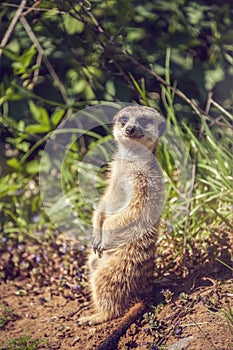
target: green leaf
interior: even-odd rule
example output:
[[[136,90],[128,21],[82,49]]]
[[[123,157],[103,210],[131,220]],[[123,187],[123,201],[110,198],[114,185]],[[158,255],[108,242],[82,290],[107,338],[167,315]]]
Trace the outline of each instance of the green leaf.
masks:
[[[16,158],[12,158],[8,160],[7,163],[9,166],[13,168],[18,170],[22,170],[22,167],[18,159]]]
[[[36,105],[31,99],[29,102],[29,108],[32,115],[35,120],[42,125],[47,126],[49,126],[48,130],[50,130],[50,120],[47,112],[45,108],[37,106]]]
[[[37,124],[31,124],[26,127],[26,131],[32,134],[42,133],[46,133],[50,131],[50,126],[43,125]]]
[[[106,83],[106,90],[111,96],[115,96],[116,92],[116,90],[114,82],[112,80],[108,80]]]
[[[26,165],[26,172],[29,174],[34,174],[38,173],[40,168],[40,164],[38,160],[31,160],[33,161],[29,161]]]
[[[207,90],[210,91],[212,90],[217,83],[223,81],[225,76],[225,73],[223,69],[220,65],[219,65],[214,68],[216,69],[210,70],[206,70],[205,73],[205,85]]]
[[[79,34],[83,32],[84,28],[84,23],[72,17],[68,14],[64,14],[63,16],[63,20],[64,26],[68,34],[72,35],[75,34]]]
[[[83,92],[86,88],[88,84],[86,80],[84,79],[79,79],[78,81],[73,84],[73,88],[74,92],[78,94]]]
[[[19,57],[12,63],[12,66],[16,74],[24,74],[31,63],[32,60],[36,53],[37,52],[35,46],[34,48],[34,45],[28,49]]]
[[[19,93],[15,93],[11,95],[10,98],[7,98],[11,101],[19,101],[24,99],[25,97],[19,94]]]
[[[56,111],[52,113],[51,118],[51,122],[53,126],[57,126],[60,122],[62,118],[64,115],[65,111],[61,109],[60,109],[56,110]]]
[[[11,182],[11,178],[9,174],[4,177],[0,179],[0,198],[7,196],[10,193],[8,192],[13,192],[17,190],[17,189],[21,187],[21,184],[14,184]]]
[[[30,63],[32,59],[36,53],[37,52],[35,47],[33,44],[29,49],[25,50],[23,54],[20,56],[18,60],[24,64],[24,66],[28,66]]]
[[[87,100],[94,100],[95,98],[95,94],[91,86],[89,85],[88,84],[85,90],[85,96]]]
[[[13,51],[10,49],[6,47],[5,48],[1,48],[1,49],[6,57],[10,59],[12,61],[16,61],[18,58],[18,54]]]
[[[132,42],[133,41],[137,41],[142,40],[145,36],[146,35],[145,30],[144,28],[136,27],[130,27],[132,28],[127,28],[127,37],[128,41]]]
[[[40,194],[36,195],[32,200],[31,204],[31,208],[32,212],[36,212],[37,211],[40,204],[40,199],[41,201]]]

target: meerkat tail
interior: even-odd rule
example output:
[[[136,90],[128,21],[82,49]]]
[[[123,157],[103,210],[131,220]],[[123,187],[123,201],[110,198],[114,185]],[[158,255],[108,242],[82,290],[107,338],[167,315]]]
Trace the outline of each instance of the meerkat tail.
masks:
[[[129,311],[127,312],[122,321],[116,330],[111,333],[97,349],[98,350],[112,350],[116,349],[117,344],[120,338],[126,331],[131,325],[133,323],[138,319],[142,317],[142,316],[146,310],[146,303],[141,301],[131,307]]]

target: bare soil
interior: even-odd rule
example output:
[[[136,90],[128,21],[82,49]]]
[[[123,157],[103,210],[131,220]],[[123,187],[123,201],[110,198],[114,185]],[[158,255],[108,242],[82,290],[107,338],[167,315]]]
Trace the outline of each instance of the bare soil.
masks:
[[[17,246],[11,243],[11,248],[5,248],[1,255],[0,268],[2,278],[0,284],[0,349],[8,350],[23,349],[32,349],[28,347],[10,347],[10,340],[20,338],[28,335],[30,340],[37,340],[33,349],[86,350],[97,349],[110,333],[118,327],[122,319],[118,319],[96,326],[79,326],[77,320],[81,314],[90,313],[91,307],[85,263],[87,254],[87,248],[70,251],[71,244],[62,238],[57,238],[56,244],[47,242],[43,249],[50,252],[42,257],[41,244],[22,244]],[[185,268],[180,259],[174,256],[171,242],[162,239],[156,260],[155,281],[155,287],[148,308],[143,317],[131,325],[115,347],[113,346],[107,350],[146,349],[162,349],[173,350],[177,349],[198,350],[233,350],[233,291],[232,270],[218,261],[215,257],[230,266],[232,250],[232,238],[225,234],[227,230],[221,230],[218,234],[218,238],[210,243],[211,254],[199,247],[192,247],[192,254],[187,255],[188,262]],[[26,264],[24,270],[20,263],[21,259]],[[14,260],[12,251],[16,254],[16,247],[18,256]]]

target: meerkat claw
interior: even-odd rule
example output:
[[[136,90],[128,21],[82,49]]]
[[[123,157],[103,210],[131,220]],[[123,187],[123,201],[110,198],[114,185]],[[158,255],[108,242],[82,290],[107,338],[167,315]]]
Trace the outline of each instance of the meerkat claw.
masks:
[[[103,249],[100,244],[98,245],[96,245],[92,247],[93,250],[95,254],[98,254],[99,259],[102,255],[103,251]]]

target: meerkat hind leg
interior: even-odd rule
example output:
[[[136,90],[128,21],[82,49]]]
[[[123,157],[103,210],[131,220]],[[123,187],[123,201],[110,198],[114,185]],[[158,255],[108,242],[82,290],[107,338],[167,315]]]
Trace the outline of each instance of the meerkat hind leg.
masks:
[[[78,319],[78,323],[81,324],[85,324],[94,325],[102,323],[108,320],[109,320],[108,314],[106,313],[101,312],[91,315],[82,317]]]

